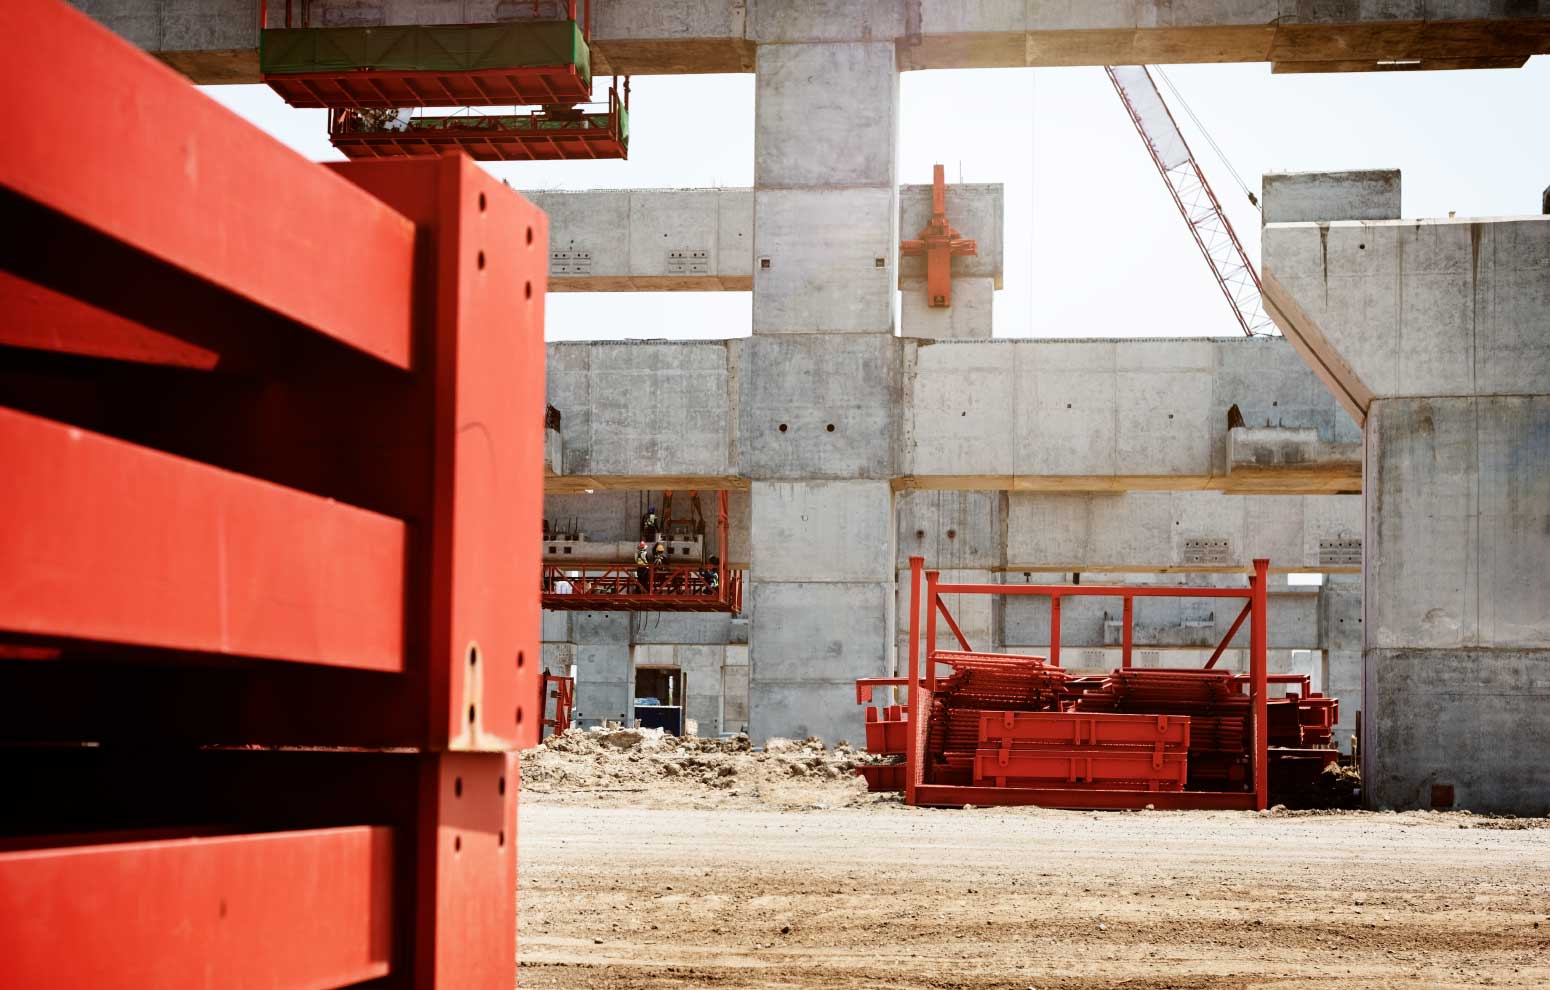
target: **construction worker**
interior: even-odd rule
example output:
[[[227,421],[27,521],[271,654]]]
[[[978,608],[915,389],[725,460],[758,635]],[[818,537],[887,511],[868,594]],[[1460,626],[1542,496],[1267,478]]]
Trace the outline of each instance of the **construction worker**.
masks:
[[[660,520],[654,506],[649,506],[641,521],[641,541],[649,540],[654,541],[660,539]]]
[[[642,593],[649,591],[650,573],[650,553],[646,542],[642,541],[638,543],[635,558],[635,567],[636,580]]]
[[[700,570],[699,574],[705,589],[705,594],[714,595],[719,591],[719,556],[712,555],[708,561],[708,565]]]
[[[667,551],[664,543],[658,540],[654,547],[651,556],[651,564],[654,566],[662,566],[667,564]]]

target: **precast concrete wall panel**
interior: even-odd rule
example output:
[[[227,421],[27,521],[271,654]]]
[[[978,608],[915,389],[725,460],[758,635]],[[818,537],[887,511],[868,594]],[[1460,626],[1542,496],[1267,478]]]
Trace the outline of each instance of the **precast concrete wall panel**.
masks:
[[[901,400],[897,338],[880,334],[833,336],[819,334],[777,335],[751,337],[741,342],[739,419],[740,473],[755,479],[890,479],[897,474],[898,412]]]
[[[835,707],[854,707],[853,682],[858,677],[884,676],[886,646],[892,639],[893,588],[889,581],[838,583],[765,582],[753,584],[753,611],[756,639],[751,655],[756,720],[759,691],[766,685],[781,683],[818,683],[838,685]]]
[[[1005,563],[1006,494],[998,491],[924,491],[901,491],[895,495],[897,568],[907,570],[909,556],[924,556],[928,566],[945,569],[989,569]]]
[[[752,494],[752,521],[755,544],[750,578],[757,582],[839,582],[876,581],[890,572],[893,564],[891,492],[887,483],[873,481],[818,481],[794,483],[754,482]]]
[[[1460,399],[1385,399],[1374,402],[1369,421],[1368,526],[1374,545],[1367,548],[1368,648],[1550,648],[1550,435],[1550,397],[1489,397]]]
[[[904,369],[908,401],[904,416],[906,427],[903,471],[916,475],[982,475],[1003,476],[1015,473],[1016,411],[1014,365],[1017,343],[997,341],[984,343],[904,344]]]
[[[734,472],[730,460],[734,419],[728,414],[732,398],[728,346],[724,343],[631,343],[550,344],[549,402],[561,410],[566,474],[658,476],[666,469],[675,474],[725,475]]]
[[[774,188],[806,188],[883,187],[891,200],[896,194],[894,149],[897,131],[898,87],[893,36],[884,35],[888,40],[875,43],[814,44],[761,44],[758,53],[755,114],[755,185],[761,191]],[[836,8],[858,9],[861,3],[835,4]]]
[[[897,209],[893,187],[881,185],[867,188],[758,189],[755,194],[755,230],[753,292],[753,331],[758,334],[859,333],[892,334],[894,327],[895,291],[894,259],[898,250]]]

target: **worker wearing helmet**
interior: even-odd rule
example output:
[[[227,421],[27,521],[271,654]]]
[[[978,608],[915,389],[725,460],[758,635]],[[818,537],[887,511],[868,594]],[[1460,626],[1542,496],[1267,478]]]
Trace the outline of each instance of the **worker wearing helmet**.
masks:
[[[653,548],[651,556],[651,564],[655,566],[667,565],[667,552],[664,542],[658,541]]]
[[[649,591],[650,573],[650,555],[648,544],[644,541],[640,541],[637,547],[635,557],[635,572],[637,583],[641,592]]]
[[[641,541],[654,541],[660,539],[660,520],[654,506],[649,506],[641,521]]]

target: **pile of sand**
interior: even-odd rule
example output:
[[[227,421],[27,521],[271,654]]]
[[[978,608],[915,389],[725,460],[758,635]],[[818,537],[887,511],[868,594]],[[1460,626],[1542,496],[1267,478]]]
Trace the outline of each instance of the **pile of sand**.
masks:
[[[726,738],[675,737],[657,729],[614,729],[568,730],[521,755],[522,793],[531,799],[552,803],[596,803],[614,793],[635,805],[673,807],[772,806],[786,808],[829,808],[874,803],[894,796],[869,794],[854,768],[881,759],[842,743],[831,750],[815,737],[800,741],[773,739],[761,750],[755,750],[745,735]]]

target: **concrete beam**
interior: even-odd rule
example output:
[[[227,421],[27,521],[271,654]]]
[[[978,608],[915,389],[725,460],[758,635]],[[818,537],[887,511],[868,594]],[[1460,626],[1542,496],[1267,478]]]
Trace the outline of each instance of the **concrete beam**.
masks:
[[[1141,340],[905,342],[904,385],[906,400],[902,476],[894,482],[897,490],[943,489],[1030,492],[1081,492],[1212,489],[1225,491],[1330,493],[1359,490],[1359,462],[1353,457],[1359,432],[1285,342],[1271,339],[1170,340]],[[1229,408],[1236,405],[1248,425],[1312,430],[1321,444],[1319,460],[1296,464],[1294,454],[1282,454],[1282,471],[1270,464],[1257,471],[1231,470],[1227,440]]]
[[[1277,72],[1519,66],[1529,55],[1550,52],[1550,13],[1541,2],[1503,4],[1497,0],[1390,0],[1382,4],[1296,0],[1131,0],[1097,3],[1051,3],[1044,0],[923,0],[908,4],[885,0],[817,4],[796,0],[593,0],[593,61],[596,72],[640,75],[754,71],[757,45],[796,42],[886,41],[897,46],[900,69],[1209,62],[1272,62]],[[201,83],[258,82],[257,13],[252,0],[74,0],[82,9]],[[531,4],[473,0],[310,0],[311,24],[369,26],[414,23],[483,23],[531,16]],[[283,4],[270,4],[271,25],[283,23]],[[543,0],[539,16],[556,17],[556,0]]]
[[[1361,496],[1249,496],[1204,492],[1136,492],[1126,494],[1081,496],[1012,494],[1008,498],[1004,565],[995,569],[1011,573],[1244,571],[1252,559],[1265,557],[1276,571],[1351,570],[1349,543],[1361,538],[1363,523]]]

